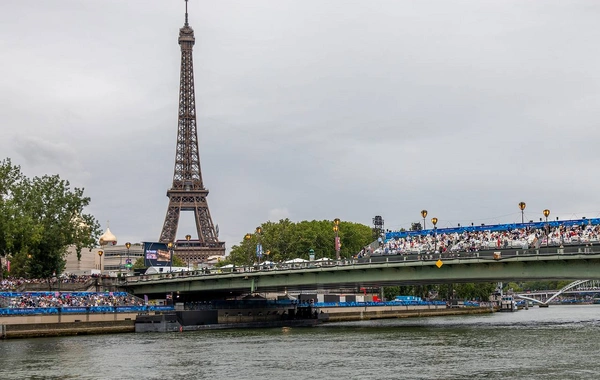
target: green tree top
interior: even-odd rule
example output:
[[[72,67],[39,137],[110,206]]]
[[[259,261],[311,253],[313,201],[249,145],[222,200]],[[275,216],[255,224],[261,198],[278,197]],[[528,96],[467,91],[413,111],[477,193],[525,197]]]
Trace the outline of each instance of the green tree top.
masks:
[[[262,261],[268,260],[277,262],[297,258],[309,259],[309,250],[313,249],[317,259],[325,257],[330,258],[336,258],[334,240],[333,221],[329,220],[315,221],[303,221],[295,223],[287,219],[283,219],[278,222],[265,222],[260,226],[262,230],[261,234],[254,233],[250,234],[250,239],[243,238],[239,244],[233,246],[226,262],[238,265],[250,265],[257,261],[256,254],[256,245],[260,242],[263,248],[263,254]],[[341,242],[341,248],[340,253],[342,258],[350,258],[356,255],[365,246],[373,241],[371,227],[353,222],[340,221],[338,234]]]
[[[23,175],[19,166],[14,166],[9,158],[0,162],[0,255],[13,257],[17,263],[24,263],[25,265],[14,268],[17,272],[22,271],[27,273],[30,277],[45,278],[60,274],[64,269],[68,246],[76,246],[77,258],[81,259],[81,249],[94,247],[101,232],[99,224],[92,215],[84,213],[84,208],[90,204],[90,198],[83,195],[84,191],[81,187],[71,189],[69,181],[63,180],[57,175],[46,175],[30,179]]]

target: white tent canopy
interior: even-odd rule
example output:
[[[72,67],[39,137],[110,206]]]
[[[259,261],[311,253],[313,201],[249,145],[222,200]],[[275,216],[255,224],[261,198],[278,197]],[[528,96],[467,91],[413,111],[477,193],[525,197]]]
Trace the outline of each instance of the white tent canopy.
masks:
[[[332,261],[332,259],[326,257],[322,257],[324,258],[321,258],[314,261],[321,262],[328,261]]]
[[[304,263],[309,261],[304,259],[298,258],[297,258],[283,262],[286,264],[289,264]]]
[[[190,269],[187,267],[176,267],[162,266],[156,267],[158,266],[154,266],[147,268],[147,269],[145,273],[146,275],[153,274],[165,273],[176,272],[180,272],[187,271]]]

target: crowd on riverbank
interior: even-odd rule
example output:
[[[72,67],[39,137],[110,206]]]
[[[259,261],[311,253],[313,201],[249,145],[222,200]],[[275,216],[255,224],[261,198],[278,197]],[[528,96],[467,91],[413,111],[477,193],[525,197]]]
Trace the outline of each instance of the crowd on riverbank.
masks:
[[[20,293],[12,292],[0,292],[0,308],[39,308],[62,307],[84,307],[107,306],[143,306],[145,301],[125,292],[24,292]]]
[[[0,291],[16,291],[20,289],[23,285],[28,284],[47,284],[54,285],[59,283],[63,284],[78,283],[85,283],[89,281],[93,276],[84,275],[86,276],[68,275],[66,274],[59,277],[53,277],[49,279],[45,278],[44,279],[34,278],[11,277],[7,277],[0,280]]]
[[[408,236],[400,238],[392,238],[384,242],[374,250],[367,247],[360,252],[358,257],[373,254],[404,254],[430,252],[435,251],[441,253],[474,252],[486,249],[507,249],[512,248],[519,249],[538,248],[542,246],[557,246],[571,244],[595,244],[600,242],[600,225],[583,225],[561,226],[540,229],[526,228],[498,231],[487,230],[481,231],[468,231],[448,233],[438,233],[434,230],[427,234],[423,235]]]

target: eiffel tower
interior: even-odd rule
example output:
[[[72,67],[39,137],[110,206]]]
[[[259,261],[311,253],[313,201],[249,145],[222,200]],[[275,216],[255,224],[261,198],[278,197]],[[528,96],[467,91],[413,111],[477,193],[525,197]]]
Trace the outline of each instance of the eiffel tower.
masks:
[[[202,179],[198,147],[193,67],[193,48],[195,41],[193,29],[188,24],[187,0],[186,1],[185,25],[180,29],[178,42],[181,48],[181,62],[177,142],[173,181],[171,189],[167,191],[169,203],[164,223],[159,241],[165,243],[173,242],[175,246],[175,254],[189,264],[206,260],[210,255],[225,255],[225,243],[218,241],[218,232],[213,224],[206,199],[209,192],[204,186]],[[188,234],[185,239],[179,242],[175,241],[181,211],[194,211],[198,240],[194,239]]]

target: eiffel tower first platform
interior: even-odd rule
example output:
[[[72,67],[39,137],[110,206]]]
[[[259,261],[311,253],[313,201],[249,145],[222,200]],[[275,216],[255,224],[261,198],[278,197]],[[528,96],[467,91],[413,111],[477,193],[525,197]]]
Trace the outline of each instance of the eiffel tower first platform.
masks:
[[[159,241],[163,243],[173,242],[175,246],[175,255],[189,264],[205,261],[209,256],[217,255],[224,256],[225,252],[225,243],[218,240],[218,233],[212,221],[207,202],[207,196],[209,192],[204,186],[202,179],[199,155],[196,116],[193,63],[193,47],[195,43],[194,32],[188,23],[187,0],[186,1],[185,25],[180,29],[178,41],[181,49],[181,63],[177,139],[174,172],[172,187],[167,192],[169,203],[164,223]],[[186,240],[175,241],[181,211],[194,211],[195,221],[198,239],[193,239],[191,235],[186,235]]]

